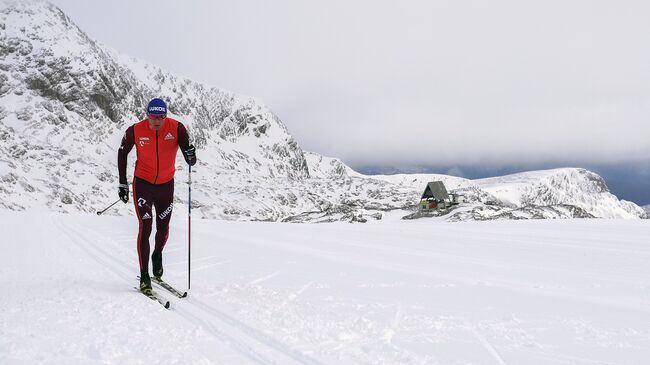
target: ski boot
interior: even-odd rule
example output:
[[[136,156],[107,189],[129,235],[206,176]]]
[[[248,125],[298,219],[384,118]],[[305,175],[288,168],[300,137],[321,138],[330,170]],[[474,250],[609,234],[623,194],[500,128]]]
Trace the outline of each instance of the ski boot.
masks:
[[[161,278],[163,274],[162,257],[162,253],[154,251],[152,255],[152,260],[153,276],[157,279],[161,279]]]
[[[151,280],[149,275],[148,272],[142,272],[140,278],[140,291],[141,291],[146,294],[152,294],[152,289]]]

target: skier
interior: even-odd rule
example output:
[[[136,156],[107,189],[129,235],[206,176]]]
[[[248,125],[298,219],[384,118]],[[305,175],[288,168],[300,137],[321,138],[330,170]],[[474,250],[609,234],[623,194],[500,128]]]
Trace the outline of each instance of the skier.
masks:
[[[180,147],[186,162],[193,166],[196,162],[195,147],[189,143],[188,132],[182,123],[167,116],[167,105],[162,99],[154,98],[149,103],[147,109],[147,118],[129,127],[124,134],[118,153],[119,186],[118,193],[120,199],[126,204],[129,199],[129,189],[126,172],[128,155],[135,144],[137,155],[132,186],[135,210],[139,223],[137,246],[140,270],[140,290],[145,293],[152,293],[151,280],[148,269],[150,248],[149,239],[152,229],[152,222],[155,216],[156,222],[155,247],[151,256],[153,276],[159,278],[163,275],[162,252],[168,238],[169,227],[172,211],[174,188],[175,163],[177,152]],[[152,208],[155,208],[156,216],[153,215]]]

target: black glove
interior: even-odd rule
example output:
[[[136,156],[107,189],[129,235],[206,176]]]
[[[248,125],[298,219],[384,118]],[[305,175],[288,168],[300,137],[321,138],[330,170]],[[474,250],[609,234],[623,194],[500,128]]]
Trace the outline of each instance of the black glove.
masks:
[[[183,152],[186,162],[192,166],[194,166],[196,162],[196,150],[193,144],[190,144]]]
[[[120,184],[118,190],[118,194],[120,199],[125,203],[127,203],[129,200],[129,188],[127,184]]]

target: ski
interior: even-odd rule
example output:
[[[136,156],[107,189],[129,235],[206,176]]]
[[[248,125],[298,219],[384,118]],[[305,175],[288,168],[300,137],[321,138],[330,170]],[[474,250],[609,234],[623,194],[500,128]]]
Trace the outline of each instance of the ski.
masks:
[[[187,297],[188,293],[186,292],[182,292],[173,287],[169,284],[161,279],[162,278],[152,277],[152,282],[165,289],[171,293],[172,294],[179,298],[183,298]]]
[[[152,291],[151,293],[146,293],[142,291],[139,288],[135,287],[133,288],[137,290],[137,291],[141,293],[147,297],[161,304],[164,308],[169,309],[170,307],[170,302],[161,297],[156,293]]]
[[[152,283],[156,284],[160,287],[168,291],[175,296],[179,298],[185,298],[188,296],[188,292],[182,292],[178,290],[160,278],[154,277],[151,278]],[[138,280],[140,279],[140,276],[137,276]]]

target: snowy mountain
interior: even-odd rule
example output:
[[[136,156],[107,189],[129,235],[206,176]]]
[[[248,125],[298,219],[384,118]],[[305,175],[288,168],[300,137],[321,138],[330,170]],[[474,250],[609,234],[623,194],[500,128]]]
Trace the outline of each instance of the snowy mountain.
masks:
[[[427,181],[443,181],[447,189],[464,197],[466,203],[451,211],[443,212],[449,221],[505,219],[534,219],[574,217],[579,218],[644,218],[645,214],[642,208],[631,202],[620,200],[610,193],[604,180],[599,175],[584,169],[572,168],[545,170],[527,172],[492,178],[471,180],[442,175],[429,174],[377,176],[382,179],[403,185],[411,184],[413,188],[425,186]]]
[[[152,66],[121,58],[115,52],[105,50],[85,35],[55,6],[42,2],[27,3],[6,3],[1,13],[3,27],[2,52],[3,59],[0,89],[3,140],[9,142],[5,146],[3,160],[10,173],[6,178],[15,188],[12,195],[19,194],[22,198],[5,200],[5,207],[17,209],[46,205],[51,209],[62,211],[87,210],[114,197],[115,151],[123,132],[127,126],[143,117],[143,106],[151,97],[159,95],[169,100],[171,115],[179,118],[192,129],[194,141],[205,157],[198,169],[219,174],[223,172],[299,180],[309,176],[303,154],[282,123],[268,109],[255,100],[179,78]],[[205,179],[213,180],[214,176],[200,174]]]
[[[362,221],[414,215],[424,185],[431,180],[444,180],[448,188],[464,195],[467,203],[440,216],[446,220],[594,217],[613,218],[645,218],[645,212],[634,204],[619,200],[608,192],[605,182],[596,174],[581,169],[567,169],[528,173],[507,177],[474,181],[442,175],[363,176],[338,160],[303,151],[279,118],[258,100],[182,78],[153,65],[128,57],[95,42],[81,30],[57,7],[46,2],[24,2],[0,1],[0,179],[0,207],[16,211],[43,209],[60,212],[94,212],[116,200],[117,171],[116,151],[123,133],[128,126],[144,117],[144,106],[151,97],[161,97],[168,101],[171,116],[186,124],[198,149],[199,162],[193,170],[192,202],[198,217],[232,220],[256,220],[297,222]],[[180,156],[177,162],[176,203],[187,203],[185,166]],[[118,204],[110,214],[133,215],[131,205]],[[132,152],[129,163],[133,165],[136,155]]]

